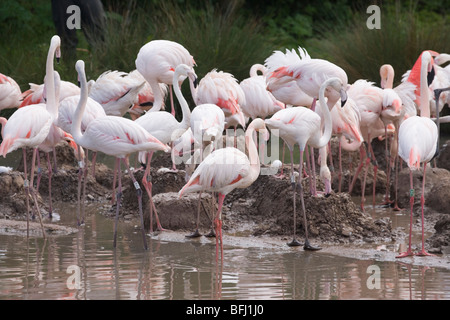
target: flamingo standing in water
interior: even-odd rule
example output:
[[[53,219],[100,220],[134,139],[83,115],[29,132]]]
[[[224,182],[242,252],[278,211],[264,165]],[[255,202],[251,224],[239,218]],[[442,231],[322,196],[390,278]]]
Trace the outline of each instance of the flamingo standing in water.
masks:
[[[215,150],[204,159],[196,169],[189,180],[178,193],[181,198],[184,193],[204,191],[213,192],[218,192],[218,210],[214,220],[216,236],[216,260],[218,257],[220,247],[222,261],[223,259],[222,219],[221,214],[224,200],[227,194],[237,188],[245,188],[251,185],[258,177],[260,173],[260,163],[255,141],[252,134],[256,131],[267,130],[263,120],[257,118],[251,122],[246,131],[245,138],[249,156],[236,148],[230,147]]]
[[[160,141],[165,144],[171,143],[181,137],[190,127],[190,118],[191,112],[187,102],[183,96],[179,84],[180,78],[184,78],[188,77],[190,82],[196,85],[197,77],[192,67],[185,64],[179,64],[175,70],[172,81],[175,94],[181,106],[183,117],[181,122],[178,122],[175,117],[165,111],[149,112],[135,120],[135,122]],[[154,210],[158,229],[163,230],[158,217],[152,198],[152,184],[150,180],[150,166],[153,152],[142,152],[139,156],[141,163],[146,163],[146,167],[142,182],[144,185],[150,200],[150,216],[152,220],[152,210]],[[174,172],[176,169],[175,165],[173,162]],[[151,232],[153,227],[151,219]]]
[[[191,114],[191,128],[194,141],[194,153],[186,163],[186,177],[190,177],[195,168],[195,165],[202,162],[204,158],[208,156],[222,141],[222,134],[225,127],[225,117],[223,109],[214,104],[201,104],[194,108]],[[192,238],[202,236],[199,232],[199,223],[201,199],[202,191],[199,195],[196,224],[196,230],[186,237]],[[208,236],[213,234],[212,232]]]
[[[396,257],[401,258],[414,255],[411,248],[411,242],[413,218],[414,194],[413,179],[412,172],[419,169],[423,163],[423,173],[421,203],[422,225],[422,250],[415,255],[425,256],[430,254],[425,251],[424,244],[424,206],[425,200],[424,196],[425,180],[427,163],[435,156],[439,133],[437,126],[430,118],[430,114],[429,91],[427,83],[427,73],[432,69],[432,58],[429,52],[425,51],[421,56],[420,81],[420,96],[419,100],[420,116],[414,116],[410,117],[401,123],[399,130],[399,156],[407,163],[410,170],[410,224],[409,245],[407,250]]]
[[[152,89],[154,96],[153,111],[158,111],[164,106],[164,100],[163,93],[159,85],[161,83],[169,85],[170,98],[172,109],[172,115],[175,116],[175,112],[172,92],[173,76],[176,67],[180,64],[185,64],[193,68],[195,64],[195,61],[187,49],[180,44],[176,42],[165,40],[153,40],[144,45],[140,50],[135,61],[136,67],[140,74],[145,78]],[[194,89],[191,86],[191,93]],[[180,81],[184,81],[183,77]]]
[[[320,250],[321,248],[313,246],[309,243],[306,213],[304,202],[302,182],[303,156],[304,151],[307,145],[317,148],[321,148],[327,145],[330,139],[332,131],[332,122],[331,115],[325,100],[325,91],[336,91],[342,93],[341,105],[345,105],[346,99],[345,91],[343,91],[344,85],[341,79],[334,77],[326,80],[322,85],[319,92],[319,96],[320,106],[323,118],[308,108],[300,107],[283,109],[274,114],[270,119],[266,119],[265,122],[269,129],[278,129],[279,135],[286,143],[289,149],[291,157],[291,182],[293,189],[294,219],[293,232],[293,240],[287,245],[292,246],[297,246],[301,245],[296,238],[296,200],[295,198],[297,187],[299,187],[304,221],[305,237],[304,250]],[[294,144],[299,144],[300,154],[299,181],[297,182],[294,175],[293,156]],[[324,132],[322,135],[322,124],[324,128]]]
[[[0,73],[0,111],[4,109],[17,107],[21,104],[22,96],[21,90],[19,86],[15,80],[8,76],[4,75]]]
[[[137,192],[142,235],[145,250],[147,246],[143,220],[142,203],[142,191],[131,170],[128,163],[128,155],[135,152],[145,151],[150,152],[158,150],[162,150],[168,152],[170,148],[155,138],[138,124],[127,118],[112,116],[107,116],[96,118],[90,122],[82,134],[81,127],[82,116],[84,112],[88,95],[86,78],[84,68],[84,61],[78,60],[75,67],[78,73],[81,85],[81,97],[73,120],[71,132],[76,143],[83,147],[88,149],[102,152],[115,157],[118,170],[118,189],[115,221],[113,246],[116,247],[117,230],[118,218],[122,193],[120,164],[123,158],[129,174],[133,182]]]

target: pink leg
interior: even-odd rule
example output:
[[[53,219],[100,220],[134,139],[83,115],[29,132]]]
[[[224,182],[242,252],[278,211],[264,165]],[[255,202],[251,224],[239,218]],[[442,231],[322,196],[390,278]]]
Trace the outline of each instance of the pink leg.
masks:
[[[118,163],[119,162],[115,161],[114,172],[113,180],[113,184],[112,189],[113,189],[111,202],[113,205],[116,201],[115,196],[115,192],[117,176],[117,171],[121,168],[118,168]]]
[[[312,175],[311,179],[312,181],[313,189],[311,194],[314,196],[317,196],[316,180],[315,169],[315,159],[314,148],[312,147],[310,147],[311,159],[311,169]]]
[[[33,151],[32,164],[30,178],[31,176],[30,184],[30,188],[32,197],[34,201],[34,206],[38,214],[39,219],[42,230],[43,237],[45,240],[46,236],[45,229],[43,225],[42,218],[40,211],[39,206],[37,199],[37,193],[33,186],[33,179],[35,167],[36,155],[38,153],[38,149],[36,147]]]
[[[414,254],[411,249],[412,228],[413,220],[413,212],[414,198],[413,179],[412,175],[412,171],[410,169],[410,227],[409,242],[408,249],[407,251],[400,254],[401,255],[396,256],[396,258],[401,258],[411,256],[415,255]]]
[[[295,179],[294,171],[294,167],[293,150],[290,150],[291,162],[291,176],[290,176],[292,188],[293,188],[293,212],[294,210],[293,217],[293,238],[291,242],[287,243],[288,246],[299,246],[302,244],[297,240],[296,233],[296,228],[297,224],[296,219],[297,215],[296,210],[296,187],[297,183]],[[300,165],[299,180],[301,180],[301,171],[303,160],[302,162],[304,150],[300,150]]]
[[[79,145],[77,146],[78,150],[79,165],[78,174],[78,179],[77,198],[77,225],[80,226],[81,224],[80,210],[81,202],[81,185],[83,173],[84,163],[84,159],[81,159],[81,148]]]
[[[360,163],[356,171],[351,183],[349,187],[349,192],[351,195],[355,182],[359,175],[361,170],[365,163],[366,155],[366,153],[363,145],[361,143],[360,150]]]
[[[52,175],[52,166],[49,153],[47,153],[47,157],[48,175],[48,183],[49,201],[49,218],[52,219],[52,193],[51,189]]]
[[[366,158],[364,170],[364,177],[361,192],[361,209],[364,213],[365,209],[364,208],[365,198],[365,190],[367,174],[368,170],[368,166],[370,162],[370,159],[368,158]]]
[[[338,192],[341,193],[342,174],[342,156],[341,151],[342,151],[340,138],[339,140],[339,165],[338,182]],[[330,152],[331,154],[331,151]]]
[[[424,201],[425,203],[424,195],[425,183],[426,169],[427,163],[425,163],[423,164],[424,168],[422,185],[421,204],[421,213],[422,233],[422,248],[420,252],[416,253],[417,256],[435,256],[425,251],[424,244]]]
[[[96,161],[97,153],[98,152],[94,151],[92,157],[91,166],[92,164],[92,171],[91,173],[94,178],[95,178],[95,169]]]
[[[225,196],[224,194],[219,193],[218,198],[218,209],[217,214],[215,219],[216,239],[216,262],[218,261],[219,253],[219,248],[220,246],[221,255],[221,259],[223,262],[223,246],[222,227],[222,223],[221,214],[223,203]]]

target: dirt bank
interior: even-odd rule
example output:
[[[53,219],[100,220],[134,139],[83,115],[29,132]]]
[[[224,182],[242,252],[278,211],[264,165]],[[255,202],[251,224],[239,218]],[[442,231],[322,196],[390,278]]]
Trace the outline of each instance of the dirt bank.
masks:
[[[248,188],[235,190],[227,196],[223,210],[224,229],[226,233],[237,235],[250,235],[256,237],[276,237],[277,239],[290,240],[293,232],[293,190],[287,177],[283,179],[262,175]],[[392,229],[392,222],[390,218],[374,219],[368,214],[361,211],[358,205],[354,203],[348,193],[333,193],[327,197],[322,196],[312,197],[309,192],[309,182],[307,178],[303,180],[308,228],[312,243],[323,244],[393,243],[400,240],[407,235],[407,230]],[[198,204],[198,194],[186,195],[179,199],[178,192],[185,183],[185,172],[181,170],[175,173],[169,173],[159,169],[171,167],[170,155],[159,154],[152,163],[153,198],[163,227],[188,233],[194,230]],[[448,170],[439,168],[427,170],[426,191],[427,207],[426,218],[434,235],[427,240],[427,247],[434,248],[434,252],[442,252],[450,243],[450,220],[446,210],[450,181],[450,174]],[[25,220],[25,201],[23,189],[23,174],[16,170],[8,174],[0,174],[0,219],[9,220]],[[75,159],[64,151],[60,155],[65,157],[52,177],[52,196],[55,201],[76,202],[78,173]],[[103,164],[96,164],[95,178],[89,173],[87,182],[86,202],[97,202],[104,207],[102,214],[113,217],[115,206],[111,202],[113,171]],[[123,173],[123,203],[120,211],[121,217],[138,214],[136,191],[128,176]],[[200,208],[200,228],[202,232],[208,232],[211,225],[211,216],[217,207],[212,195],[204,194]],[[44,214],[48,208],[48,179],[45,161],[41,161],[43,169],[41,178],[39,203]],[[405,167],[400,173],[399,204],[406,208],[409,203],[409,196],[408,171]],[[299,194],[296,195],[297,215],[296,233],[302,240],[304,233],[303,218]],[[149,203],[147,194],[143,189],[143,199],[146,227],[150,229],[149,218]],[[385,175],[380,164],[377,177],[381,178],[377,184],[377,193],[384,193]],[[421,181],[421,172],[415,172],[414,177],[416,195],[420,195]],[[372,167],[369,167],[366,189],[369,198],[372,187],[371,177]],[[419,217],[420,196],[416,196],[415,219]],[[361,194],[359,178],[352,195],[357,196]],[[351,170],[345,165],[344,175],[349,175],[344,185],[349,182]],[[134,173],[139,183],[143,175],[143,170]],[[359,161],[357,156],[352,161],[354,170]],[[337,191],[337,181],[335,177],[332,187]],[[319,180],[318,191],[323,190],[323,185]],[[333,154],[337,154],[334,142]]]

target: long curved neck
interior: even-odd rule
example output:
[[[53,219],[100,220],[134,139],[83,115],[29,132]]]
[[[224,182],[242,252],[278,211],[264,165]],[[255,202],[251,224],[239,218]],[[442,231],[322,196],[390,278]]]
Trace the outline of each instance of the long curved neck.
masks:
[[[327,101],[325,101],[325,90],[327,86],[326,85],[322,85],[319,91],[319,103],[320,101],[321,114],[322,122],[324,129],[323,135],[320,137],[317,148],[320,148],[326,145],[329,141],[331,137],[332,131],[332,120],[330,111],[327,104]]]
[[[256,140],[255,142],[256,137],[254,128],[250,125],[247,130],[245,134],[245,137],[246,147],[248,151],[249,159],[251,167],[251,171],[250,173],[255,180],[259,175],[260,173],[260,161],[256,145]]]
[[[163,105],[164,101],[164,99],[162,91],[159,85],[156,81],[153,80],[148,82],[150,86],[152,89],[154,97],[153,107],[150,109],[153,111],[160,111]]]
[[[393,67],[390,65],[384,65],[383,68],[383,74],[385,74],[385,77],[381,79],[382,86],[380,86],[384,89],[391,89],[393,88],[393,84],[395,73]]]
[[[47,101],[46,102],[46,107],[50,114],[55,118],[57,117],[58,113],[58,107],[55,95],[54,67],[53,62],[57,46],[52,40],[48,53],[46,63],[46,74],[45,78],[46,96]]]
[[[419,102],[420,116],[422,117],[426,117],[430,118],[429,96],[429,91],[427,77],[427,76],[429,64],[428,62],[426,63],[422,63],[420,73],[420,98]]]
[[[79,77],[80,81],[80,99],[78,103],[74,118],[71,127],[71,133],[73,137],[76,142],[83,137],[81,129],[81,123],[88,97],[88,92],[86,78],[84,70],[78,70]]]
[[[182,120],[180,123],[181,128],[186,130],[189,128],[190,124],[190,110],[186,100],[183,95],[181,91],[179,81],[178,82],[179,77],[179,73],[175,71],[173,79],[173,86],[175,94],[180,104],[182,112]]]
[[[267,70],[267,69],[264,65],[260,64],[254,64],[250,69],[250,76],[253,77],[258,76],[258,71],[260,71],[264,76]]]

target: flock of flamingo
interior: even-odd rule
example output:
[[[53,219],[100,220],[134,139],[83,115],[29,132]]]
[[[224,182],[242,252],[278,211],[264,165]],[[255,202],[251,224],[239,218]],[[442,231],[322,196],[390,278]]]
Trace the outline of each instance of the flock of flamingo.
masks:
[[[393,88],[394,70],[389,64],[380,67],[381,87],[363,79],[349,85],[346,71],[327,60],[313,59],[303,48],[274,52],[261,64],[255,64],[250,70],[250,77],[239,83],[232,74],[214,69],[199,81],[194,70],[196,63],[188,50],[176,42],[165,40],[152,40],[141,48],[135,61],[136,69],[129,73],[114,71],[105,72],[95,81],[87,82],[84,61],[76,61],[79,85],[61,80],[54,68],[54,59],[61,56],[60,37],[55,35],[51,40],[46,63],[46,74],[42,85],[30,84],[30,89],[22,93],[17,83],[10,77],[0,74],[0,108],[18,108],[8,119],[0,118],[2,138],[0,153],[3,157],[17,149],[23,149],[24,177],[28,224],[31,198],[33,214],[37,212],[45,236],[37,196],[40,174],[36,189],[33,183],[36,159],[40,150],[47,154],[49,181],[49,212],[51,217],[51,183],[52,167],[50,154],[62,140],[69,141],[79,162],[78,205],[84,193],[88,151],[93,152],[91,174],[95,175],[95,155],[99,152],[115,157],[114,184],[113,200],[117,202],[114,232],[114,248],[116,244],[118,218],[122,193],[121,168],[122,161],[136,188],[144,249],[147,245],[143,223],[142,190],[129,165],[129,155],[136,152],[145,169],[142,183],[150,199],[150,217],[155,216],[158,229],[163,230],[153,201],[150,171],[152,157],[155,151],[173,152],[183,152],[183,145],[193,143],[195,147],[191,158],[186,164],[186,183],[178,194],[210,192],[218,195],[218,209],[214,219],[214,231],[216,238],[216,255],[223,251],[221,210],[226,195],[235,189],[248,187],[259,177],[261,166],[255,131],[280,137],[289,150],[291,158],[290,179],[293,190],[294,217],[292,246],[302,245],[296,238],[296,192],[300,195],[305,231],[304,250],[320,250],[309,242],[302,178],[308,174],[311,195],[317,196],[314,148],[319,149],[319,175],[325,186],[324,195],[331,193],[331,175],[327,163],[332,135],[339,137],[339,193],[341,189],[342,166],[340,157],[342,148],[349,151],[360,151],[360,163],[348,189],[350,193],[360,172],[364,168],[364,184],[369,162],[373,163],[376,178],[377,163],[371,144],[372,139],[382,137],[386,140],[388,167],[388,171],[398,168],[399,156],[410,168],[410,191],[411,221],[408,250],[397,256],[426,255],[422,230],[422,251],[414,253],[411,248],[411,241],[414,194],[412,171],[423,167],[423,184],[427,165],[438,152],[439,112],[445,104],[450,102],[450,66],[442,67],[450,59],[450,55],[429,50],[423,51],[412,68],[404,74],[401,84]],[[221,147],[224,129],[239,127],[245,129],[245,152],[234,147]],[[182,94],[180,86],[188,78],[195,107],[191,108]],[[28,179],[26,148],[33,148],[30,179]],[[294,147],[297,143],[300,151],[299,172],[294,169]],[[176,120],[173,91],[181,107],[182,121]],[[78,210],[77,219],[79,225],[84,224],[84,210]],[[165,110],[166,95],[170,96],[171,113]],[[385,201],[393,203],[386,191]],[[422,189],[422,229],[424,198]],[[364,211],[364,187],[361,207]],[[198,228],[192,236],[200,236]],[[177,170],[174,162],[171,170]],[[283,169],[277,177],[283,177]]]

